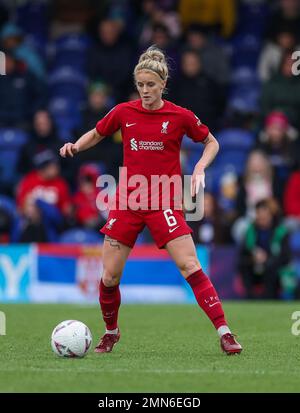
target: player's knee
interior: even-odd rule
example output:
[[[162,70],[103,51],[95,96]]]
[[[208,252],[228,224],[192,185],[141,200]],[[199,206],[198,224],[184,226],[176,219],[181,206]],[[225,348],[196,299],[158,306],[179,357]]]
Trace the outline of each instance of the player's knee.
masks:
[[[107,287],[113,287],[119,284],[121,276],[122,275],[104,268],[102,276],[102,280],[103,284]]]
[[[179,268],[182,274],[186,277],[192,274],[197,271],[201,268],[200,264],[197,258],[195,257],[191,257],[193,258],[188,258],[183,261]]]

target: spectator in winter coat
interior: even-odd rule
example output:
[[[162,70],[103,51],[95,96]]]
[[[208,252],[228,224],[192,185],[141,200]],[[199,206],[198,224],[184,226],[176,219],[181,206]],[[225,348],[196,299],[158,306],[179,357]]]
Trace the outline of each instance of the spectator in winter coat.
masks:
[[[265,118],[272,110],[279,110],[284,112],[288,117],[293,126],[298,127],[300,126],[300,76],[295,76],[293,72],[293,66],[295,62],[290,52],[283,57],[280,67],[279,73],[273,76],[269,81],[265,83],[262,89],[261,102],[262,116]]]
[[[5,127],[29,127],[31,118],[36,111],[44,107],[45,103],[45,93],[44,84],[32,75],[24,65],[9,51],[5,50],[6,74],[5,76],[0,76],[0,126]]]
[[[211,129],[214,130],[217,128],[217,120],[223,110],[223,90],[203,72],[202,62],[197,51],[191,50],[187,50],[182,54],[181,61],[181,74],[178,78],[174,80],[174,86],[169,88],[172,90],[170,96],[170,100],[172,100],[178,104],[191,110],[196,114],[203,123],[209,124]]]

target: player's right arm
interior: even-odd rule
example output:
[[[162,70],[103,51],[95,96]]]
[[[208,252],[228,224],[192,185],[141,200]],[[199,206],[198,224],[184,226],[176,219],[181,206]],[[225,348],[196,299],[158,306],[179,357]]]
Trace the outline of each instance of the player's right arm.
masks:
[[[71,142],[66,143],[60,150],[60,155],[65,158],[69,156],[72,157],[79,152],[84,151],[94,146],[101,141],[101,140],[105,138],[99,134],[96,128],[94,128],[83,135],[74,143],[69,143]]]
[[[105,117],[98,122],[95,128],[91,130],[79,138],[76,143],[66,143],[60,150],[60,155],[63,157],[71,156],[72,157],[79,152],[86,150],[94,146],[104,139],[105,136],[109,136],[111,135],[120,128],[120,112],[122,105],[117,105],[108,112]]]

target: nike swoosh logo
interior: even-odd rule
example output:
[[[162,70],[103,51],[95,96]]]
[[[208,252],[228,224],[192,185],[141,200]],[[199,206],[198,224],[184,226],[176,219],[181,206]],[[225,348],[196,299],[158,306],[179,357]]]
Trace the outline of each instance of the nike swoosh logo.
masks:
[[[170,229],[169,228],[169,233],[170,233],[174,232],[177,228],[181,227],[179,226],[174,227],[176,228]]]
[[[217,304],[219,304],[219,302],[215,302],[214,304],[209,304],[209,307],[212,307],[216,305]]]
[[[133,124],[126,123],[126,127],[129,127],[135,125],[137,123],[131,123]]]

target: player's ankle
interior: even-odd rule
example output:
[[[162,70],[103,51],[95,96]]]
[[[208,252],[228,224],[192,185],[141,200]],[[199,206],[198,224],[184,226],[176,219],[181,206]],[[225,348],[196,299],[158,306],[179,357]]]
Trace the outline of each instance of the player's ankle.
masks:
[[[217,332],[220,338],[224,335],[227,334],[231,334],[231,331],[227,325],[224,325],[220,327],[217,330]]]
[[[119,330],[118,326],[117,328],[113,329],[108,329],[106,328],[105,334],[116,334],[114,335],[118,334]]]

